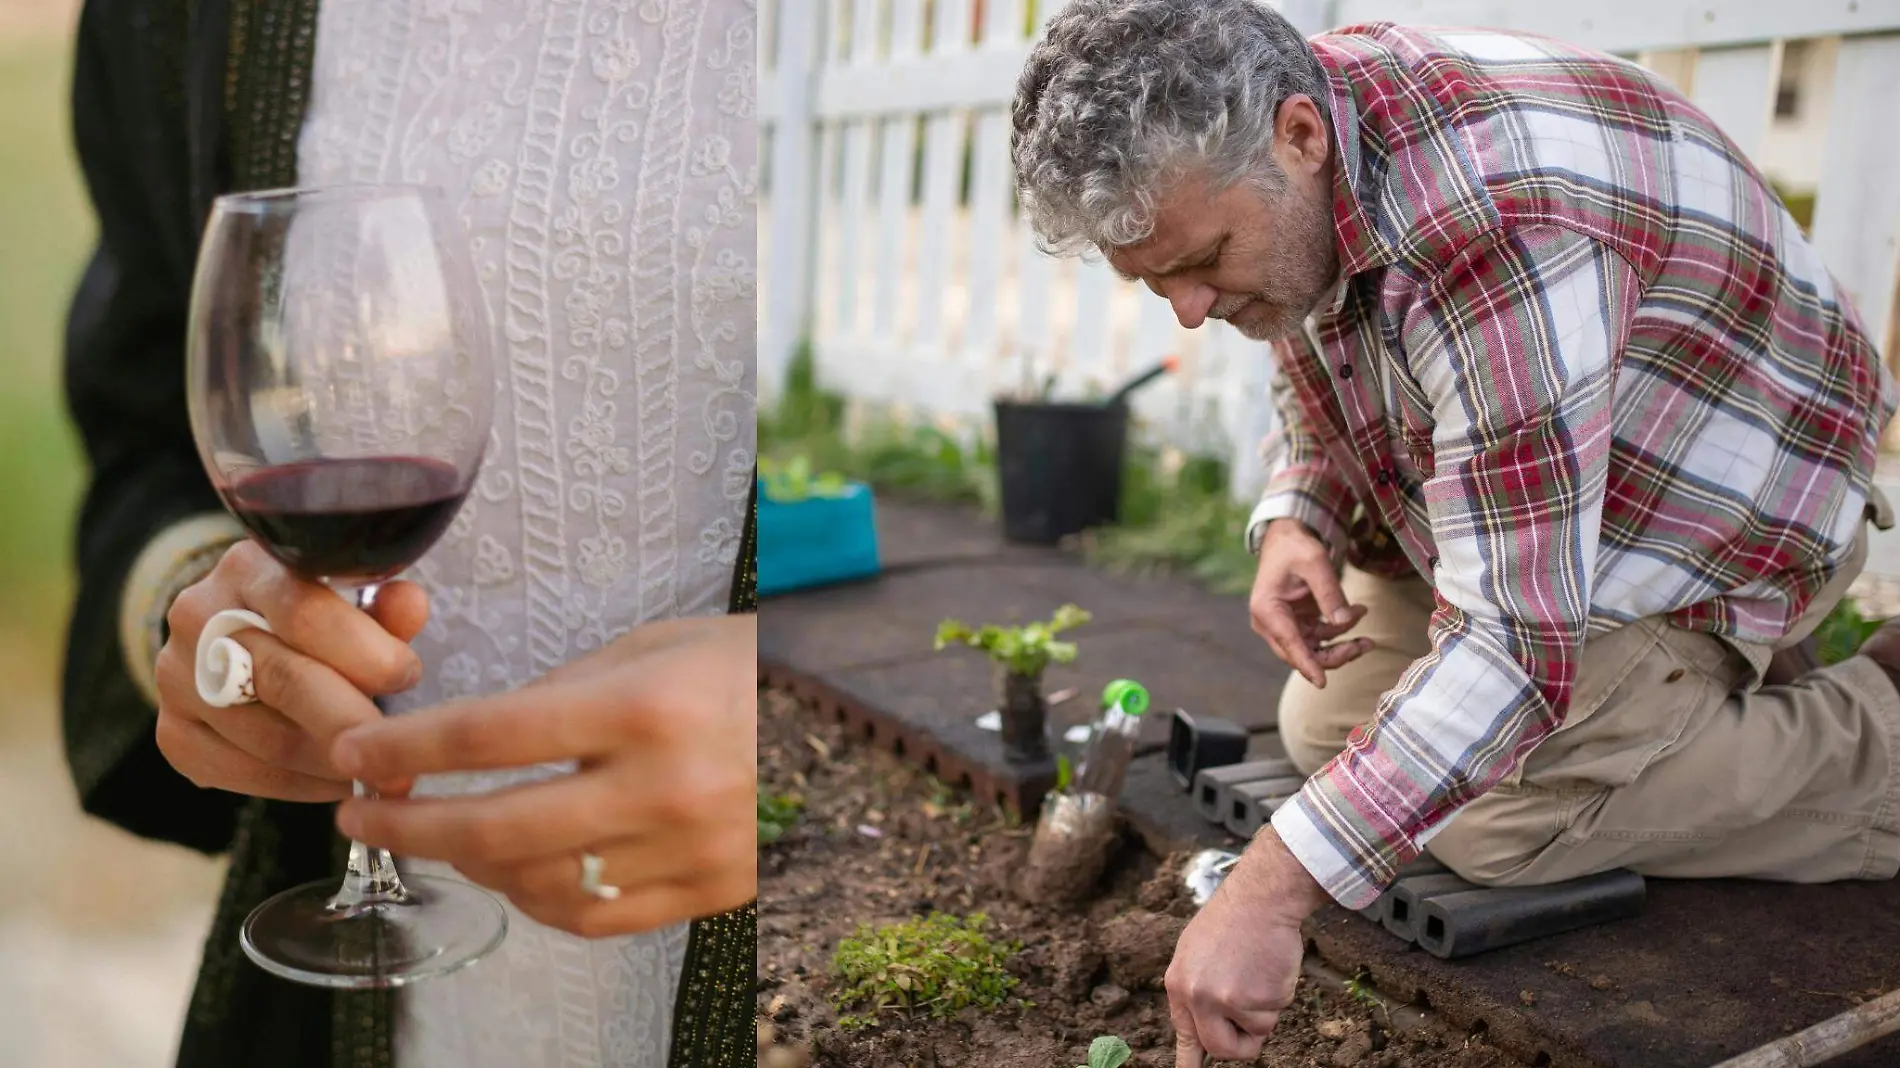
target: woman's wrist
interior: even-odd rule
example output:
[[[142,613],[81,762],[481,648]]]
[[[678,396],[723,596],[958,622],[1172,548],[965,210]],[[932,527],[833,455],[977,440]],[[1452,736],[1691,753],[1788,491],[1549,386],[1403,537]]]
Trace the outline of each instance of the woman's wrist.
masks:
[[[120,601],[120,638],[127,672],[154,709],[159,701],[155,675],[156,659],[167,638],[166,618],[175,597],[208,574],[231,545],[244,539],[244,529],[225,512],[208,512],[187,517],[160,531],[138,555],[129,573]]]

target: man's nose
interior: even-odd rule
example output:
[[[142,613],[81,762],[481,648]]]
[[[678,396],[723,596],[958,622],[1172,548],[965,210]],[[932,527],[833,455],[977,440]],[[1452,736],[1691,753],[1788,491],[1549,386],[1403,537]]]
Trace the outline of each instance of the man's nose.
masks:
[[[1218,290],[1208,285],[1177,280],[1165,287],[1164,295],[1170,302],[1181,326],[1188,329],[1194,329],[1202,325],[1218,297]]]

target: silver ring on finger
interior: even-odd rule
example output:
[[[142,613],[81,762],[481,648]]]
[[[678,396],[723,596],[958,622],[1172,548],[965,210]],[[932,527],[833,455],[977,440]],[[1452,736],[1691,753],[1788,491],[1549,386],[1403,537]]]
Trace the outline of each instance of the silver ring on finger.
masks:
[[[252,656],[230,636],[246,628],[272,633],[269,623],[257,613],[238,609],[226,609],[211,617],[200,632],[196,653],[195,676],[198,695],[207,706],[223,708],[257,702]]]
[[[614,900],[620,897],[622,891],[616,886],[603,883],[602,878],[604,872],[605,862],[603,858],[591,852],[584,851],[580,854],[581,868],[580,888],[585,892],[602,900]]]

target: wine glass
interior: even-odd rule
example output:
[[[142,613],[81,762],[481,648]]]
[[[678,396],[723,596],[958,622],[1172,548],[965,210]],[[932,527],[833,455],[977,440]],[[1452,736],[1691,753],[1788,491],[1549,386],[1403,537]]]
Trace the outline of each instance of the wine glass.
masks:
[[[462,229],[440,191],[414,186],[343,186],[275,190],[219,197],[211,209],[194,276],[188,333],[188,396],[191,426],[201,458],[225,506],[263,547],[290,570],[368,608],[378,585],[415,563],[452,524],[475,479],[489,441],[494,384],[489,323]],[[394,987],[447,973],[477,960],[498,945],[506,932],[505,912],[495,897],[463,881],[399,873],[387,851],[352,841],[344,880],[312,882],[277,894],[250,913],[241,932],[242,948],[261,968],[292,981],[332,988]],[[375,794],[356,782],[358,796]]]

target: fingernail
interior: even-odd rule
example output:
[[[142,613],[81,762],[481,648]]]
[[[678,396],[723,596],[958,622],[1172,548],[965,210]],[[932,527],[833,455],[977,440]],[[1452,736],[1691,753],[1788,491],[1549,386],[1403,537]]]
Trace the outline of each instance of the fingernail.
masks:
[[[421,681],[423,673],[422,663],[418,660],[413,662],[406,672],[400,685],[401,690],[411,689]]]
[[[1343,624],[1348,622],[1351,618],[1351,613],[1349,609],[1341,608],[1334,612],[1332,618],[1332,622],[1336,624]]]

